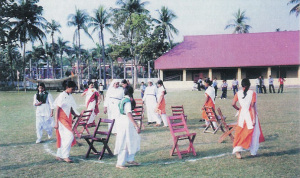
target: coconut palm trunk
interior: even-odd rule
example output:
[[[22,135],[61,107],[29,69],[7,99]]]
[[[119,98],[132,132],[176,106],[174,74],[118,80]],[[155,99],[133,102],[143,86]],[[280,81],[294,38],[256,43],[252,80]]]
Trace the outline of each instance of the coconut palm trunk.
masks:
[[[63,65],[62,54],[61,52],[60,56],[61,70],[61,78],[63,78]]]
[[[26,46],[26,42],[23,42],[23,83],[25,93],[26,91],[26,78],[25,80],[26,73],[25,68],[26,68],[25,53]]]
[[[103,32],[103,28],[101,26],[101,30],[99,31],[101,31],[101,35],[102,47],[102,55],[104,67],[104,78],[103,76],[104,80],[104,87],[106,90],[106,65],[105,50],[104,52],[105,49]]]
[[[79,49],[78,53],[77,66],[78,80],[78,90],[82,89],[81,88],[80,86],[81,82],[81,67],[80,69],[81,60],[80,62],[81,57],[80,52],[81,54],[80,49],[81,51],[80,44],[80,28],[78,28],[78,45],[79,43],[78,48],[79,46],[78,50]]]

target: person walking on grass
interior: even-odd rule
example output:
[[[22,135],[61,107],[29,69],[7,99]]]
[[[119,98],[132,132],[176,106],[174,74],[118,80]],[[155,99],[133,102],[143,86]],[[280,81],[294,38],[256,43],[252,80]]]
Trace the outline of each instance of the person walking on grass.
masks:
[[[246,150],[250,150],[251,155],[254,156],[256,155],[259,148],[259,143],[264,141],[264,137],[261,128],[257,113],[256,104],[256,93],[248,88],[250,88],[250,83],[249,79],[243,79],[242,84],[243,90],[241,90],[235,95],[233,100],[232,105],[238,112],[238,118],[235,133],[233,145],[233,150],[232,154],[236,154],[236,159],[242,159],[241,152]],[[236,106],[239,101],[240,107]]]
[[[155,112],[155,108],[157,105],[157,96],[158,92],[157,91],[157,87],[153,85],[153,81],[152,80],[148,80],[148,86],[146,87],[143,99],[144,104],[145,102],[146,108],[148,121],[148,125],[151,124],[155,123],[159,118],[158,119],[159,115]]]
[[[40,83],[38,86],[37,93],[34,95],[33,104],[36,108],[36,130],[37,138],[36,143],[40,143],[42,139],[43,130],[47,131],[48,136],[48,140],[52,137],[52,133],[54,125],[53,112],[54,110],[53,99],[51,94],[45,91],[46,90],[45,85],[44,83]]]
[[[205,100],[202,110],[202,118],[205,119],[205,125],[202,126],[206,127],[209,123],[209,119],[204,109],[204,107],[213,107],[211,108],[215,109],[215,91],[213,87],[212,86],[211,87],[212,83],[213,82],[208,79],[206,79],[204,84],[207,89],[205,91]],[[217,123],[213,122],[213,125],[216,126],[216,124]]]
[[[59,95],[56,99],[54,103],[57,109],[56,114],[55,121],[55,125],[57,140],[57,150],[56,159],[60,161],[61,160],[62,160],[69,163],[73,162],[69,157],[71,146],[75,145],[76,144],[76,140],[73,134],[72,127],[72,114],[77,117],[81,114],[76,110],[77,106],[72,94],[76,87],[76,85],[74,81],[64,81],[63,83],[64,91],[61,93]]]
[[[90,81],[88,83],[88,88],[80,95],[82,96],[86,96],[85,102],[86,108],[86,110],[93,110],[93,111],[87,123],[87,124],[94,123],[95,125],[94,119],[95,121],[95,117],[99,112],[99,105],[101,101],[101,98],[96,88],[94,88],[94,83]]]
[[[134,103],[131,103],[130,96],[133,94],[131,90],[127,87],[124,90],[124,95],[125,95],[118,105],[119,113],[120,113],[120,117],[117,128],[118,127],[115,146],[114,153],[116,155],[118,155],[117,160],[116,168],[123,169],[129,168],[125,165],[127,161],[127,164],[137,166],[141,164],[133,160],[135,160],[135,155],[140,149],[140,139],[139,132],[140,134],[140,129],[137,124],[134,120],[132,116],[132,109],[133,111],[132,104]]]
[[[164,127],[168,127],[166,112],[165,106],[166,106],[165,100],[165,96],[167,93],[162,80],[158,80],[157,84],[158,88],[157,101],[157,105],[155,111],[162,117],[157,117],[158,119],[156,125],[156,126],[160,126],[161,125],[161,121],[163,121],[164,125]]]

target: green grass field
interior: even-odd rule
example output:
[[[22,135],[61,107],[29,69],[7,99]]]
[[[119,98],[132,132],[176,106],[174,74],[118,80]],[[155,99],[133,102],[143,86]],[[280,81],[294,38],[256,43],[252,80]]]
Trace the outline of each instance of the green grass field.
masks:
[[[243,153],[243,160],[238,160],[231,154],[232,144],[228,137],[222,144],[217,143],[221,131],[214,135],[209,133],[203,133],[203,128],[199,128],[204,122],[199,122],[200,116],[200,109],[204,101],[203,91],[169,91],[166,97],[168,115],[170,115],[170,105],[184,105],[185,112],[188,116],[188,124],[190,131],[197,133],[194,145],[198,156],[187,155],[181,160],[176,156],[170,157],[169,152],[172,147],[172,139],[168,128],[148,126],[141,132],[141,149],[136,156],[136,161],[140,162],[141,166],[130,168],[126,170],[120,170],[115,168],[117,158],[106,155],[100,162],[94,154],[87,159],[84,157],[88,148],[84,140],[79,141],[83,145],[72,147],[70,155],[75,162],[71,164],[56,161],[54,156],[56,152],[55,137],[47,141],[46,131],[43,136],[44,142],[35,145],[36,136],[35,129],[35,110],[32,105],[34,92],[0,92],[0,131],[1,135],[0,142],[0,177],[82,177],[86,176],[103,177],[202,177],[300,177],[300,156],[299,152],[300,148],[299,123],[300,89],[286,89],[284,94],[259,94],[257,100],[258,114],[266,141],[261,144],[257,157],[250,157],[249,152]],[[231,105],[233,96],[232,91],[228,91],[229,98],[225,100],[216,99],[216,107],[220,107],[228,122],[233,122],[237,119],[234,116],[236,112]],[[80,109],[84,109],[84,98],[77,94],[73,94]],[[100,107],[101,113],[97,118],[101,117],[105,118],[102,103]],[[113,151],[115,136],[111,136],[110,145]],[[59,94],[55,91],[51,91],[54,98]],[[134,97],[139,98],[140,94],[137,90]]]

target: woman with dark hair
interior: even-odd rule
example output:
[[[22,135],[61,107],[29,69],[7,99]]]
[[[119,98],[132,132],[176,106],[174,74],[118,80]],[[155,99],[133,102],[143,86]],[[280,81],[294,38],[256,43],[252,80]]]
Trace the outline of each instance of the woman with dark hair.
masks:
[[[120,169],[126,169],[125,165],[126,161],[129,165],[140,165],[140,164],[134,161],[134,159],[136,152],[140,150],[140,137],[138,133],[140,133],[140,130],[137,124],[134,120],[132,116],[132,112],[133,108],[131,107],[132,105],[130,98],[130,95],[132,95],[132,92],[127,86],[124,90],[124,95],[125,95],[118,105],[120,114],[120,117],[117,128],[118,128],[117,132],[116,141],[114,152],[114,154],[119,156],[118,157],[116,167]]]
[[[55,125],[57,140],[57,152],[56,159],[59,160],[63,160],[69,163],[73,162],[69,157],[70,150],[72,146],[76,144],[76,140],[73,134],[72,127],[72,114],[79,117],[80,113],[76,110],[77,106],[75,101],[72,95],[73,90],[77,87],[74,81],[64,81],[63,83],[64,91],[61,93],[59,95],[54,102],[57,109],[55,121]]]
[[[88,122],[88,124],[93,123],[95,119],[95,117],[99,112],[99,106],[101,99],[101,98],[96,88],[94,88],[94,83],[90,81],[88,83],[88,87],[81,95],[81,96],[85,96],[86,95],[85,103],[87,108],[87,110],[93,110],[93,111]]]
[[[203,110],[202,113],[202,118],[205,119],[205,123],[207,124],[204,125],[205,127],[209,124],[209,120],[207,115],[203,108],[206,106],[211,107],[214,109],[215,109],[215,89],[210,85],[212,85],[212,81],[208,78],[204,80],[205,84],[204,84],[206,89],[205,92],[205,98],[206,96],[205,100],[202,110]],[[217,123],[213,122],[213,125],[216,126],[216,124]]]
[[[49,140],[52,136],[52,132],[54,124],[53,114],[54,108],[53,103],[53,99],[51,94],[45,91],[46,90],[45,85],[44,83],[40,83],[37,88],[37,92],[34,96],[33,104],[36,108],[36,130],[37,138],[36,143],[40,143],[42,138],[43,130],[46,130]]]
[[[234,140],[233,145],[233,154],[236,154],[236,158],[241,159],[241,151],[250,150],[251,155],[255,156],[257,152],[259,147],[259,143],[264,141],[264,138],[258,118],[256,107],[256,93],[248,88],[250,88],[250,83],[249,79],[243,79],[242,84],[243,90],[238,91],[234,97],[232,105],[238,112],[238,123],[236,127]],[[240,107],[235,104],[239,101]]]
[[[158,88],[157,97],[157,101],[156,112],[162,117],[157,117],[158,119],[156,125],[156,126],[160,126],[161,125],[161,121],[163,121],[164,125],[164,127],[168,127],[166,112],[165,105],[166,107],[165,98],[165,94],[167,93],[162,80],[158,80],[157,84]]]

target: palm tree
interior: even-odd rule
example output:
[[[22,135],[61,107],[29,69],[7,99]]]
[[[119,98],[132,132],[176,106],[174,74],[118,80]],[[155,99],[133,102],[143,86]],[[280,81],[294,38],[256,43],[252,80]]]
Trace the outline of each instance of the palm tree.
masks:
[[[130,51],[132,60],[134,60],[134,64],[135,62],[136,64],[134,55],[133,42],[134,28],[132,28],[132,20],[133,14],[148,14],[149,12],[144,6],[148,4],[147,0],[146,2],[140,2],[140,0],[117,0],[116,4],[120,6],[120,8],[118,8],[114,9],[115,14],[115,19],[117,19],[115,26],[116,29],[119,29],[127,24],[128,24],[129,34],[128,34],[130,46]],[[135,68],[133,84],[134,88],[136,87],[137,75],[136,68]]]
[[[233,14],[234,15],[234,19],[231,20],[231,24],[226,25],[225,30],[229,28],[234,28],[233,34],[238,33],[249,33],[249,29],[252,27],[249,25],[247,25],[245,21],[249,19],[249,18],[245,16],[245,11],[241,12],[240,9],[239,9],[237,13]]]
[[[50,44],[47,42],[46,42],[44,47],[45,51],[45,57],[47,64],[47,78],[49,78],[49,69],[50,71],[49,66],[49,58],[51,58],[53,54],[52,51]]]
[[[45,60],[45,48],[44,50],[43,46],[32,46],[32,50],[31,51],[27,51],[27,54],[29,55],[27,55],[33,62],[34,63],[36,64],[37,77],[38,79],[39,73],[39,64],[40,60]]]
[[[93,48],[92,50],[93,56],[97,57],[98,59],[99,73],[99,78],[101,82],[102,78],[101,75],[102,77],[101,62],[101,57],[103,49],[97,42],[96,44],[96,48]]]
[[[80,10],[76,8],[75,10],[75,14],[70,14],[68,17],[69,21],[68,22],[68,26],[75,26],[76,28],[73,38],[74,41],[77,36],[76,43],[75,42],[76,46],[78,41],[79,52],[80,50],[80,45],[81,47],[80,40],[80,30],[83,29],[86,34],[92,39],[91,35],[88,32],[88,28],[86,25],[89,21],[90,19],[88,15],[85,11],[81,10]],[[81,56],[79,53],[77,61],[78,71],[77,69],[78,77],[78,87],[80,90],[80,86],[82,78],[81,74],[80,65]]]
[[[68,48],[69,50],[70,48],[71,47],[67,46],[67,43],[69,43],[69,41],[64,41],[62,37],[61,39],[59,36],[57,43],[58,43],[58,48],[60,56],[61,73],[61,78],[63,78],[63,62],[62,57],[64,52],[67,52]]]
[[[46,36],[42,29],[45,29],[45,24],[43,23],[47,21],[41,16],[43,8],[42,7],[37,5],[37,1],[35,0],[22,0],[20,4],[17,7],[17,9],[15,15],[15,20],[11,22],[13,27],[10,33],[13,34],[17,34],[20,42],[20,44],[23,49],[23,80],[25,92],[26,92],[26,81],[25,77],[26,73],[25,71],[26,63],[25,59],[26,43],[30,40],[33,42],[37,40],[37,39],[42,43],[43,43],[42,39],[47,37]]]
[[[51,34],[52,44],[52,53],[53,51],[52,59],[52,63],[53,65],[55,60],[54,49],[54,33],[56,32],[61,33],[59,29],[62,26],[59,23],[52,19],[50,24],[50,22],[47,22],[46,27],[46,33]],[[52,67],[52,72],[55,79],[54,70],[54,64]]]
[[[163,6],[160,11],[158,10],[157,10],[159,14],[159,19],[153,19],[157,24],[158,22],[158,27],[161,27],[164,38],[168,38],[171,50],[172,46],[171,38],[173,38],[172,33],[173,31],[176,34],[178,34],[178,29],[177,29],[173,26],[172,21],[177,18],[173,11],[169,10],[167,7]]]
[[[109,23],[111,15],[108,10],[105,9],[104,6],[99,6],[98,9],[94,10],[94,17],[91,17],[91,21],[89,25],[89,27],[93,27],[93,29],[92,33],[96,31],[97,29],[99,32],[99,43],[102,42],[102,49],[105,49],[104,41],[103,30],[105,29],[111,32],[110,27],[112,27],[113,26]],[[104,65],[104,73],[106,74],[106,66],[105,68],[106,63],[105,54],[105,50],[102,50],[102,57]],[[105,74],[104,77],[104,88],[106,88],[106,76]],[[101,74],[99,70],[100,79],[101,81]],[[100,64],[100,57],[99,59],[99,66]],[[99,68],[101,68],[100,66]]]
[[[297,4],[290,10],[290,14],[295,13],[296,15],[296,17],[298,17],[300,10],[300,0],[290,0],[288,4],[288,5],[291,4]]]

